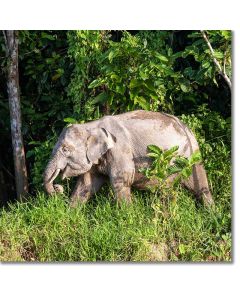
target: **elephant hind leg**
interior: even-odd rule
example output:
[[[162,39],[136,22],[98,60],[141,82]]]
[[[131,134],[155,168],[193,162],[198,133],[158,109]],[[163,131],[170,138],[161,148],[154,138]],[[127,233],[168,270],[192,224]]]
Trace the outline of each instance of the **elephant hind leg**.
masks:
[[[193,170],[192,174],[189,178],[189,179],[183,181],[184,186],[195,194],[197,198],[202,200],[205,206],[210,206],[214,205],[214,201],[211,194],[208,183],[206,172],[202,164],[197,164],[193,166]]]

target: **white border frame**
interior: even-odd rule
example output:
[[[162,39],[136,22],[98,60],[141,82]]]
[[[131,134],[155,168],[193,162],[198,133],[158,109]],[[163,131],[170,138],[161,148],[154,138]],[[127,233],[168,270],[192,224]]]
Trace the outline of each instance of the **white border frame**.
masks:
[[[240,276],[239,265],[240,265],[239,214],[240,161],[239,151],[240,109],[237,99],[239,95],[239,51],[240,37],[237,1],[211,1],[207,0],[195,1],[191,0],[167,1],[152,0],[146,1],[133,1],[129,0],[115,1],[106,0],[102,1],[79,1],[73,0],[65,1],[61,0],[55,1],[12,1],[1,3],[0,28],[5,29],[157,29],[234,29],[234,91],[232,99],[233,107],[233,189],[234,203],[233,207],[234,217],[233,229],[234,236],[233,263],[205,263],[199,264],[191,263],[177,264],[173,263],[165,264],[124,263],[120,264],[111,263],[89,264],[84,263],[76,264],[0,264],[1,299],[70,299],[80,296],[84,299],[152,299],[159,296],[163,299],[219,299],[237,299],[239,292],[238,284]]]

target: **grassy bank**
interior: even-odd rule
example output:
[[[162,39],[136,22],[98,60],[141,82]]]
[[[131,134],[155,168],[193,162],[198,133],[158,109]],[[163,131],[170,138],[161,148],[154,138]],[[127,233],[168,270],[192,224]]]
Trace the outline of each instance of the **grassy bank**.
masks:
[[[88,203],[75,209],[69,209],[67,197],[48,197],[40,193],[34,198],[25,203],[17,203],[6,209],[1,209],[0,224],[0,261],[40,261],[44,262],[55,261],[197,261],[231,261],[231,237],[230,190],[225,188],[225,193],[220,196],[215,195],[216,207],[214,212],[196,204],[195,199],[185,191],[179,189],[177,201],[165,203],[158,197],[147,192],[143,193],[135,191],[133,205],[118,207],[112,200],[112,196],[108,197],[108,193],[98,195]]]

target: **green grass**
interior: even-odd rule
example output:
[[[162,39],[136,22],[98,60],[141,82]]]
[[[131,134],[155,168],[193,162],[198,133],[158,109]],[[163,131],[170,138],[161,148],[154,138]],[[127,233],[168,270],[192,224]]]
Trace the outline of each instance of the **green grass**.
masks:
[[[231,261],[231,221],[230,184],[226,184],[229,188],[222,186],[222,196],[215,195],[216,206],[214,211],[205,208],[201,205],[196,205],[195,199],[184,190],[179,189],[177,201],[164,202],[158,196],[145,192],[134,191],[133,204],[119,206],[114,202],[110,191],[106,191],[97,195],[85,205],[80,205],[75,209],[69,208],[67,196],[58,196],[48,197],[41,193],[24,203],[16,203],[5,209],[1,209],[0,220],[0,261],[39,261],[43,262],[58,261]]]

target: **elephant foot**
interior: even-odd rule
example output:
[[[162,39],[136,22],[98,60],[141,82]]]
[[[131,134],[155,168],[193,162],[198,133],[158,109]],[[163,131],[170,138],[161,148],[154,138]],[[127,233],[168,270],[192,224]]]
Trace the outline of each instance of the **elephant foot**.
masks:
[[[69,205],[71,209],[72,208],[76,208],[78,204],[78,201],[71,201]]]
[[[215,204],[210,191],[209,191],[202,193],[201,197],[204,205],[204,206],[208,208],[214,208],[215,206]]]
[[[132,203],[130,188],[128,187],[124,187],[120,189],[121,190],[116,191],[115,190],[117,202],[120,203],[124,202],[128,204]]]
[[[85,204],[88,200],[88,198],[82,197],[78,197],[75,196],[70,198],[71,199],[70,202],[70,206],[71,208],[75,208],[80,204]]]
[[[64,191],[63,186],[58,184],[55,184],[53,185],[55,192],[62,194],[64,193]]]

